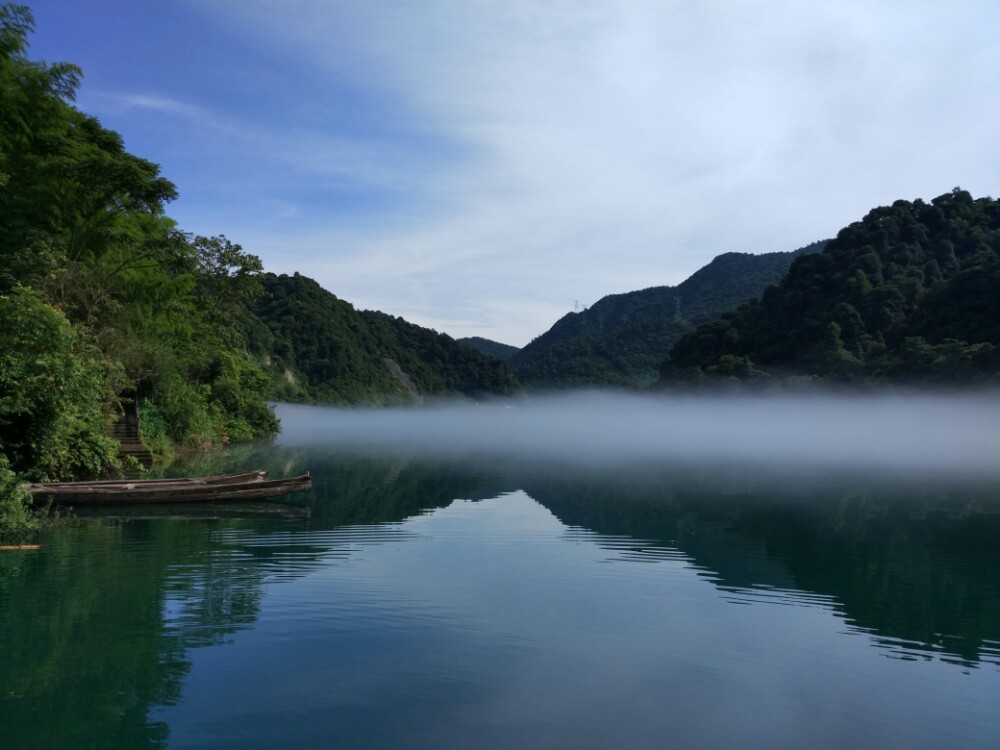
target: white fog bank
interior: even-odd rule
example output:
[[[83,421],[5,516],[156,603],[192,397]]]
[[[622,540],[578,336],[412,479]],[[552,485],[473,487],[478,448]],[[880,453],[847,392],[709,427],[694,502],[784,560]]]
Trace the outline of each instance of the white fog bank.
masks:
[[[471,453],[495,453],[562,464],[586,466],[649,462],[665,464],[747,464],[775,469],[812,468],[888,471],[1000,480],[1000,393],[935,395],[909,393],[852,395],[712,396],[640,396],[588,392],[481,405],[467,403],[420,408],[358,409],[288,405],[277,407],[283,426],[279,443],[288,446],[316,445],[399,448],[436,455],[460,456]]]

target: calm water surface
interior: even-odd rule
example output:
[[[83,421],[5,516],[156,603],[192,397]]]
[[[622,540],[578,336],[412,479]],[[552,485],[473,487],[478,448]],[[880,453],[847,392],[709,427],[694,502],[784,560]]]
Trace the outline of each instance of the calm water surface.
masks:
[[[595,748],[628,747],[740,748],[1000,748],[1000,492],[995,485],[910,482],[874,477],[765,476],[748,470],[561,469],[507,456],[428,457],[417,450],[361,451],[293,440],[296,425],[287,421],[284,441],[211,458],[203,471],[266,465],[275,474],[311,469],[316,489],[281,506],[306,505],[311,518],[260,513],[260,508],[187,509],[185,519],[132,516],[87,524],[53,535],[42,552],[0,554],[0,732],[4,748]]]

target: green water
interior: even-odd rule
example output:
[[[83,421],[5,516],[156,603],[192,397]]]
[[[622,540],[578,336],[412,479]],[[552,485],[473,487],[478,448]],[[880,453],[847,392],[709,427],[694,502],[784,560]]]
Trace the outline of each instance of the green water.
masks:
[[[284,504],[309,506],[309,519],[248,507],[187,509],[187,518],[108,518],[53,533],[41,552],[0,553],[0,745],[5,748],[598,748],[621,747],[1000,748],[1000,491],[990,484],[908,482],[877,477],[779,476],[721,470],[671,471],[654,467],[558,469],[507,456],[432,459],[417,452],[335,449],[298,442],[299,447],[264,446],[205,459],[204,472],[264,465],[274,474],[312,470],[315,489]]]

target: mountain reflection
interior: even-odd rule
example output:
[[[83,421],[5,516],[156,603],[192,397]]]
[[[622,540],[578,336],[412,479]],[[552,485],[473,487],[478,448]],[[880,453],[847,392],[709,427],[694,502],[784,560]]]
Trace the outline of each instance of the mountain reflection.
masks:
[[[194,649],[223,644],[259,623],[266,584],[296,580],[382,544],[417,538],[407,519],[450,506],[458,499],[478,501],[521,489],[565,524],[565,541],[595,544],[623,563],[681,561],[732,602],[818,605],[830,609],[892,657],[948,661],[966,667],[1000,663],[1000,503],[995,487],[942,488],[845,479],[793,483],[742,471],[616,470],[562,472],[537,464],[489,455],[461,461],[431,460],[412,454],[262,447],[217,456],[201,470],[218,471],[262,465],[276,474],[312,470],[315,490],[291,501],[311,506],[311,520],[296,519],[104,522],[60,530],[40,555],[0,555],[0,715],[5,747],[166,747],[170,731],[152,709],[181,703]]]
[[[873,644],[901,657],[937,658],[970,667],[982,661],[1000,664],[1000,521],[1000,495],[994,485],[944,486],[860,476],[801,477],[796,480],[740,468],[689,471],[645,466],[628,470],[568,471],[494,455],[452,462],[404,453],[300,450],[295,463],[314,467],[317,479],[311,528],[393,522],[450,504],[455,498],[482,499],[521,489],[567,525],[595,532],[594,543],[608,544],[631,560],[659,560],[675,551],[685,556],[706,580],[725,592],[738,593],[741,601],[776,601],[780,591],[782,603],[823,601],[857,631],[873,634]]]
[[[661,557],[657,547],[680,551],[721,590],[742,593],[741,601],[776,601],[775,591],[786,592],[781,601],[826,601],[854,628],[877,636],[872,643],[902,657],[936,657],[970,667],[982,661],[1000,664],[1000,511],[1000,498],[992,486],[955,489],[875,486],[860,480],[777,488],[765,480],[744,479],[740,484],[723,475],[694,477],[662,475],[657,482],[647,473],[639,479],[630,476],[581,479],[526,476],[522,488],[568,525],[584,527],[600,534],[637,539],[631,556]]]
[[[507,457],[484,455],[459,461],[424,457],[413,452],[339,450],[300,448],[270,454],[272,462],[312,467],[315,478],[312,529],[395,522],[447,505],[457,498],[478,500],[521,489],[552,512],[563,524],[595,532],[595,543],[614,536],[613,548],[622,553],[622,538],[633,540],[628,548],[629,560],[658,560],[675,549],[720,590],[739,593],[742,601],[775,601],[774,592],[786,592],[782,601],[825,602],[857,630],[874,635],[873,644],[901,657],[937,658],[970,667],[982,661],[1000,664],[1000,503],[1000,491],[993,484],[950,485],[909,482],[904,478],[841,475],[788,477],[741,467],[697,468],[635,466],[629,469],[567,470]]]

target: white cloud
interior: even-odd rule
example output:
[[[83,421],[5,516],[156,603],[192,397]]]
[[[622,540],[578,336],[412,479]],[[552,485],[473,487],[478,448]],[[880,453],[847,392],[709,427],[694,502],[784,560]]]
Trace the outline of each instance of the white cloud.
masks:
[[[118,93],[103,93],[97,92],[96,96],[110,100],[112,110],[116,105],[121,109],[126,110],[133,109],[146,110],[173,115],[201,122],[213,120],[211,114],[206,110],[190,103],[154,94]]]
[[[1000,19],[994,3],[785,2],[433,2],[427,3],[228,0],[210,10],[262,43],[277,45],[333,77],[379,93],[402,124],[454,144],[460,157],[435,162],[407,152],[408,144],[304,134],[271,156],[293,164],[435,200],[433,213],[400,221],[391,217],[347,230],[334,222],[316,234],[293,237],[254,233],[262,253],[293,250],[302,267],[339,295],[447,329],[449,325],[522,344],[553,322],[548,310],[569,309],[573,301],[656,284],[677,283],[720,252],[788,250],[831,234],[873,206],[899,198],[932,197],[960,184],[978,194],[995,192],[1000,157],[994,134],[1000,131],[1000,53],[989,32]]]

